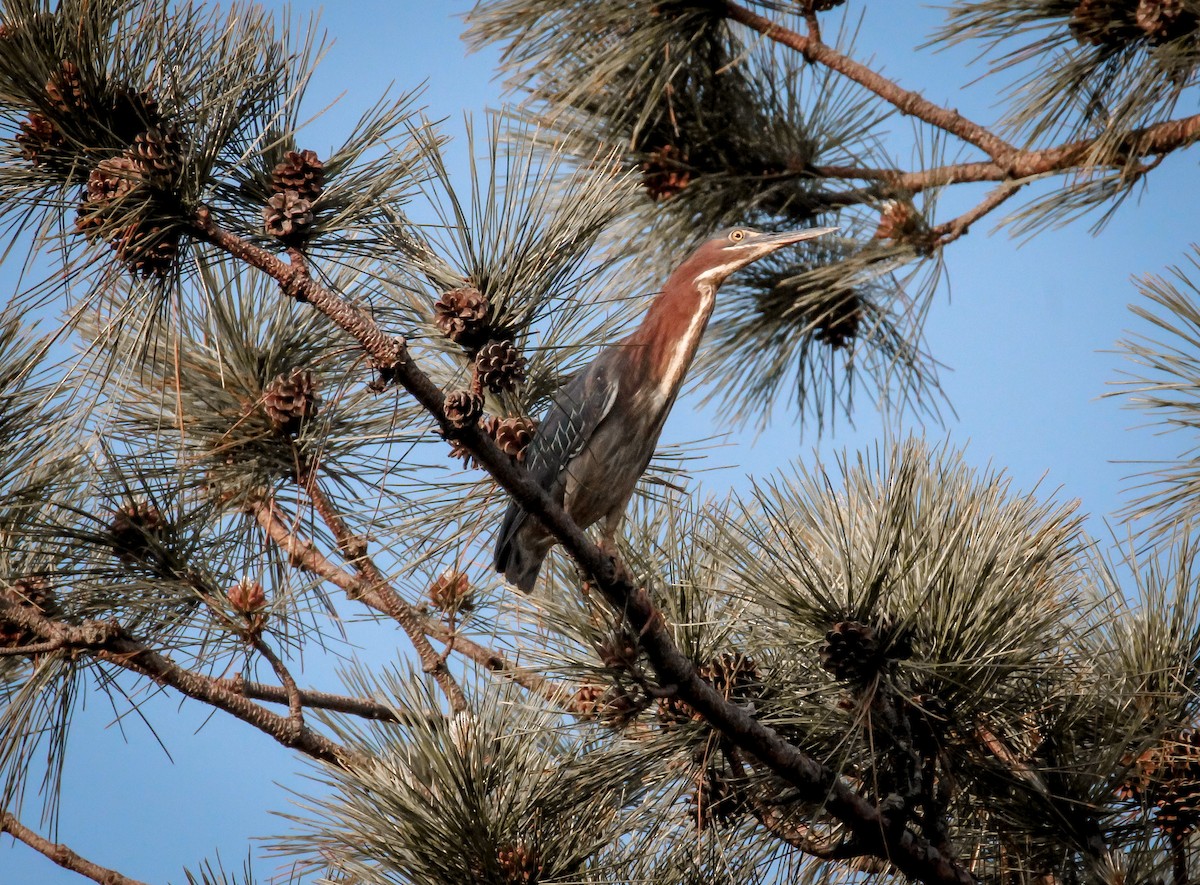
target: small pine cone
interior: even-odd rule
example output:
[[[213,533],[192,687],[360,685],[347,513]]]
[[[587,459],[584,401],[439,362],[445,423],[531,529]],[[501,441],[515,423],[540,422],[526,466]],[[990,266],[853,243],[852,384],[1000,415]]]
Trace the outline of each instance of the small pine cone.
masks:
[[[55,150],[64,144],[65,139],[52,122],[40,114],[35,112],[30,114],[29,118],[20,124],[20,131],[16,134],[15,139],[21,149],[22,157],[35,166],[39,165],[45,153]]]
[[[884,660],[878,633],[872,626],[855,621],[845,620],[832,625],[818,651],[821,666],[839,680],[851,682],[865,682],[878,672]]]
[[[311,203],[291,190],[271,196],[262,211],[265,232],[282,240],[298,240],[303,238],[314,221]]]
[[[912,204],[905,200],[887,200],[882,205],[879,224],[873,237],[880,239],[905,240],[919,232],[923,226],[923,219]]]
[[[51,104],[58,111],[65,114],[86,109],[87,101],[79,69],[76,64],[68,60],[64,60],[57,71],[53,74],[45,86],[45,93]]]
[[[428,591],[430,602],[437,608],[443,611],[471,611],[474,607],[472,600],[472,588],[467,574],[453,569],[446,569],[431,585]]]
[[[474,368],[476,384],[481,389],[485,387],[495,393],[514,390],[525,380],[527,362],[518,349],[511,341],[493,341],[481,348],[476,357]]]
[[[239,613],[246,615],[257,613],[266,607],[267,601],[264,589],[261,583],[248,577],[243,577],[239,582],[228,589],[227,597],[232,608]]]
[[[596,718],[602,710],[604,698],[607,691],[605,686],[589,683],[585,683],[576,690],[572,703],[573,711],[586,718]]]
[[[276,165],[272,172],[272,186],[275,193],[280,194],[292,191],[301,199],[313,203],[322,193],[325,175],[324,165],[313,150],[287,151],[283,160]]]
[[[103,225],[113,212],[114,205],[127,196],[140,182],[140,175],[135,163],[129,157],[113,157],[101,161],[91,170],[86,187],[86,196],[79,206],[75,224],[76,230],[87,235]]]
[[[305,423],[316,416],[321,402],[311,371],[296,367],[289,372],[278,375],[263,390],[263,407],[277,432],[286,435],[297,435]]]
[[[818,308],[821,312],[817,319],[813,334],[815,339],[824,343],[835,349],[848,349],[859,334],[863,313],[863,305],[861,299],[855,291],[849,290],[839,294],[840,298],[833,304],[827,307]]]
[[[182,167],[183,147],[179,133],[173,128],[156,128],[139,133],[136,137],[128,153],[143,180],[151,186],[161,190],[168,190],[176,184]]]
[[[1140,34],[1126,4],[1109,0],[1080,0],[1072,12],[1068,26],[1078,42],[1113,49],[1122,48],[1134,40]]]
[[[676,726],[695,721],[701,721],[702,717],[689,705],[685,702],[675,698],[667,697],[658,699],[657,706],[657,718],[663,730],[668,731]]]
[[[602,664],[607,668],[614,670],[628,672],[636,670],[640,652],[636,639],[621,630],[614,630],[602,639],[598,644],[596,649]]]
[[[760,676],[753,659],[741,653],[724,653],[706,665],[699,668],[701,676],[728,699],[744,699],[754,696],[761,686]]]
[[[434,304],[434,322],[445,336],[455,342],[470,347],[480,343],[486,339],[489,325],[488,321],[490,306],[487,297],[476,288],[470,286],[447,291]]]
[[[135,502],[123,506],[115,510],[110,524],[108,541],[114,553],[124,562],[131,562],[144,559],[154,548],[156,539],[161,539],[166,527],[166,521],[158,508],[147,502]]]
[[[457,428],[467,427],[477,422],[482,413],[484,400],[481,395],[466,390],[452,391],[446,397],[444,403],[444,409],[448,423]]]
[[[727,823],[733,819],[743,807],[733,787],[725,776],[709,768],[696,776],[696,787],[688,798],[688,803],[693,809],[693,818],[696,822],[698,829],[705,829],[717,823]]]
[[[661,148],[650,152],[641,165],[643,185],[652,199],[657,202],[667,200],[683,191],[690,182],[691,173],[687,166],[686,157],[673,145],[666,145]]]
[[[497,864],[502,874],[504,885],[536,885],[540,878],[543,868],[540,856],[536,849],[526,841],[522,840],[499,848],[497,852]]]
[[[536,432],[536,423],[528,418],[519,416],[501,419],[492,417],[484,425],[484,430],[491,435],[501,450],[520,463],[524,462],[528,446]]]
[[[1195,31],[1197,24],[1196,16],[1183,7],[1182,0],[1140,0],[1135,15],[1136,24],[1151,43],[1157,45],[1171,41]]]
[[[16,579],[14,583],[5,591],[5,595],[10,599],[20,604],[33,607],[43,614],[53,616],[57,611],[57,607],[53,592],[47,579],[41,576],[30,576]]]
[[[118,257],[133,272],[143,278],[156,277],[165,278],[175,265],[179,252],[180,230],[154,225],[133,224],[127,227],[122,234],[112,240],[111,244]]]

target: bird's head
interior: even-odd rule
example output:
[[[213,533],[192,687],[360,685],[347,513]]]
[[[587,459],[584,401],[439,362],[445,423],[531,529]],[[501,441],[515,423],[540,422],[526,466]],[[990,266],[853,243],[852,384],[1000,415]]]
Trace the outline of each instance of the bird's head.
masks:
[[[778,250],[782,247],[835,232],[837,228],[815,228],[779,233],[766,233],[742,226],[722,232],[703,244],[695,251],[686,264],[694,274],[694,282],[698,285],[711,285],[714,289],[720,286],[729,275],[759,259]]]

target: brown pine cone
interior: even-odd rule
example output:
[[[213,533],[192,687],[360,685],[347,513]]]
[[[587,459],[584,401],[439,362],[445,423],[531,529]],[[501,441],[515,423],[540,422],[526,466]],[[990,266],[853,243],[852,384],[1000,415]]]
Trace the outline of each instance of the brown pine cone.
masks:
[[[484,346],[477,354],[474,366],[476,386],[479,390],[485,387],[495,393],[514,390],[525,380],[527,362],[518,349],[511,341],[493,341]]]
[[[445,292],[434,304],[434,322],[445,336],[455,342],[467,347],[482,343],[487,337],[489,325],[488,320],[490,306],[487,297],[476,288],[467,286]]]
[[[8,598],[22,605],[31,606],[43,614],[52,616],[56,613],[57,607],[53,592],[47,579],[42,576],[30,576],[16,579],[12,585],[4,592]]]
[[[452,426],[460,428],[474,424],[482,414],[485,399],[480,395],[466,390],[452,391],[446,397],[444,403],[444,409],[447,419]]]
[[[688,802],[693,810],[693,818],[696,822],[698,829],[705,829],[717,823],[728,823],[742,810],[742,802],[726,776],[710,768],[696,775],[694,791],[688,796]]]
[[[1119,0],[1080,0],[1072,12],[1069,27],[1078,42],[1119,50],[1139,37],[1139,30],[1129,8]]]
[[[755,662],[741,652],[735,653],[724,653],[709,663],[699,668],[700,675],[728,699],[743,699],[753,696],[761,686],[761,680]]]
[[[446,569],[431,585],[428,591],[430,602],[437,608],[443,611],[469,611],[475,608],[471,599],[472,593],[472,588],[467,574],[453,569]]]
[[[227,590],[227,597],[233,609],[242,614],[252,614],[265,608],[267,604],[264,588],[260,582],[244,576],[239,582]]]
[[[177,130],[171,129],[153,128],[140,133],[136,136],[128,154],[143,179],[151,186],[161,190],[168,190],[176,184],[182,167],[183,147],[181,138]]]
[[[28,119],[22,122],[15,139],[21,149],[22,157],[36,166],[40,164],[46,152],[55,150],[64,144],[65,139],[52,122],[40,114],[32,112]]]
[[[1157,45],[1174,40],[1195,31],[1197,27],[1197,19],[1189,10],[1185,9],[1181,0],[1140,0],[1135,15],[1136,24],[1151,43]]]
[[[292,190],[272,195],[262,210],[265,232],[282,240],[300,240],[307,233],[314,220],[311,203]]]
[[[684,190],[690,182],[691,174],[687,166],[686,157],[673,145],[666,145],[651,152],[641,164],[642,178],[643,185],[652,199],[658,202],[669,199]]]
[[[877,673],[885,661],[877,631],[869,625],[851,620],[845,620],[834,623],[826,634],[825,641],[818,648],[820,665],[837,679],[850,682],[865,682]]]
[[[113,215],[114,204],[118,203],[137,187],[141,180],[136,164],[129,157],[121,156],[102,160],[91,170],[86,187],[86,196],[78,208],[76,220],[76,231],[90,235]]]
[[[88,103],[84,92],[84,88],[78,65],[68,60],[63,60],[57,70],[45,85],[45,93],[53,107],[64,114],[86,109]]]
[[[528,842],[521,840],[499,848],[497,852],[497,863],[501,871],[504,885],[537,885],[544,866],[536,849]]]
[[[114,553],[125,563],[143,559],[154,549],[156,539],[160,539],[166,527],[166,521],[158,508],[147,502],[138,502],[125,505],[114,511],[109,527],[109,543]]]
[[[311,371],[294,367],[290,372],[278,375],[263,390],[263,407],[277,432],[286,435],[297,435],[305,423],[316,416],[321,400]]]
[[[519,416],[502,419],[493,417],[484,423],[484,431],[491,435],[501,450],[520,463],[524,462],[526,451],[536,432],[536,424],[529,418]]]
[[[322,193],[325,177],[324,165],[313,150],[287,151],[283,160],[276,165],[272,172],[272,186],[275,193],[280,194],[290,191],[294,192],[302,199],[313,203]]]

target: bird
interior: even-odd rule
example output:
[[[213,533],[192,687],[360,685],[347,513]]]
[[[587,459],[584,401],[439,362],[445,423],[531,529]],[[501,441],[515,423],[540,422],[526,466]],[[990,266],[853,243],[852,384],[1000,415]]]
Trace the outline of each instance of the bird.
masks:
[[[636,484],[651,460],[662,428],[686,376],[714,308],[717,290],[732,273],[786,246],[834,232],[838,228],[815,228],[779,233],[768,233],[738,226],[708,239],[679,264],[650,304],[640,325],[628,336],[607,348],[558,390],[525,454],[525,466],[535,480],[584,530],[604,518],[603,542],[611,547]],[[543,562],[555,540],[540,522],[512,500],[500,525],[494,561],[495,569],[524,594],[533,590]]]

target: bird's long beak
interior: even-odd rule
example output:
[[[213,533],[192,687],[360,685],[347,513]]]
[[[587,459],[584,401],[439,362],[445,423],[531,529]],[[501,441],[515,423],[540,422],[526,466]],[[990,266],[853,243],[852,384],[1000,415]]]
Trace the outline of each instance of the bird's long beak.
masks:
[[[811,239],[835,232],[840,229],[835,227],[827,227],[825,228],[814,228],[771,234],[765,233],[752,236],[748,244],[766,247],[770,251],[784,246]]]

